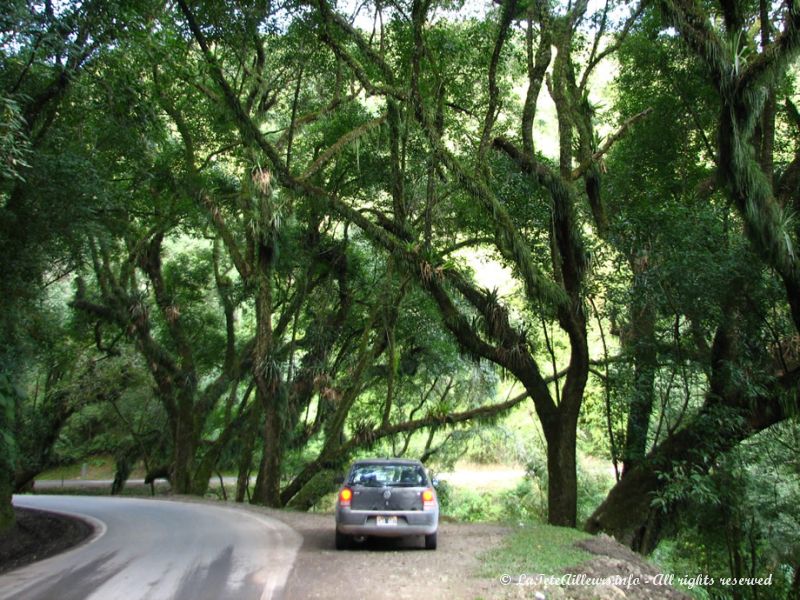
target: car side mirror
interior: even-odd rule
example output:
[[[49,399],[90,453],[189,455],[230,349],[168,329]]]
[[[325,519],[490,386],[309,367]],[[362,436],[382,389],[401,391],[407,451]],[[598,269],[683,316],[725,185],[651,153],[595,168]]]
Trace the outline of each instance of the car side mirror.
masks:
[[[433,478],[432,480],[432,484],[434,488],[438,488],[440,483],[438,479],[437,478]]]
[[[334,482],[335,484],[340,485],[344,483],[344,476],[340,474],[334,477]]]

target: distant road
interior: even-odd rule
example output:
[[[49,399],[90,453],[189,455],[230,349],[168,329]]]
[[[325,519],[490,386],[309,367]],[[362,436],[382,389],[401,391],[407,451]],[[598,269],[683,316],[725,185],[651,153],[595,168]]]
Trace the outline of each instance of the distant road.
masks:
[[[10,572],[0,577],[0,599],[21,598],[28,600],[73,600],[84,599],[217,600],[222,599],[263,600],[280,598],[302,539],[300,535],[283,523],[269,517],[230,508],[200,504],[143,499],[79,496],[38,496],[14,496],[14,506],[67,513],[84,517],[96,526],[95,536],[87,543],[67,552]]]
[[[88,489],[100,489],[105,488],[110,491],[113,481],[112,479],[37,479],[34,483],[34,491],[38,493],[50,490],[65,489],[75,489],[79,488]],[[126,482],[126,487],[147,487],[149,490],[149,484],[145,484],[144,479],[128,479]],[[223,477],[224,485],[231,486],[237,484],[237,477]],[[165,479],[157,479],[153,482],[156,487],[169,487],[169,481]],[[210,487],[214,488],[219,487],[219,477],[214,477],[209,480]],[[251,482],[256,480],[251,478]]]
[[[113,480],[109,479],[43,479],[34,481],[34,490],[37,492],[62,488],[107,488],[110,490]],[[144,479],[128,479],[125,484],[132,487],[150,485],[144,483]],[[153,483],[157,486],[169,486],[169,482],[165,479],[158,479]],[[224,478],[226,485],[235,484],[237,480],[234,476],[230,478]],[[209,481],[211,485],[218,485],[218,478],[214,478]]]

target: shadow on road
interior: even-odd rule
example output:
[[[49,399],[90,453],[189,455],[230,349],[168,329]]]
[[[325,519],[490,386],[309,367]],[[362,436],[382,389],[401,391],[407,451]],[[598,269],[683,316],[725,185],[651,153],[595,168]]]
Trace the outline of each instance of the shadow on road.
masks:
[[[125,568],[127,563],[118,564],[111,567],[110,564],[116,555],[116,552],[109,552],[82,566],[63,573],[59,573],[45,579],[38,584],[26,590],[26,599],[46,599],[57,598],[61,600],[82,600],[99,587],[111,579]]]

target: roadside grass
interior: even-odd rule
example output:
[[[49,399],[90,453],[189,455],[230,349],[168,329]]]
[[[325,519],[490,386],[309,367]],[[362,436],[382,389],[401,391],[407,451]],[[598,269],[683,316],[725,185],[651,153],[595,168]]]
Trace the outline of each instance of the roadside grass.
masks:
[[[535,574],[554,575],[562,574],[566,569],[591,559],[593,555],[574,546],[575,542],[592,537],[591,535],[575,529],[555,526],[539,523],[529,523],[517,528],[507,536],[500,547],[484,554],[481,558],[483,563],[481,575],[485,577],[496,578],[504,574],[515,576],[522,574],[531,575]]]
[[[115,474],[115,462],[113,457],[109,455],[94,455],[80,462],[62,465],[55,467],[37,475],[36,480],[73,480],[77,479],[88,480],[104,480],[113,479]],[[144,477],[144,468],[139,463],[132,471],[130,478],[135,479]]]
[[[107,479],[113,479],[115,467],[112,456],[99,455],[89,458],[83,462],[74,463],[61,465],[48,470],[40,474],[35,478],[38,480],[61,480],[84,479],[88,480]]]

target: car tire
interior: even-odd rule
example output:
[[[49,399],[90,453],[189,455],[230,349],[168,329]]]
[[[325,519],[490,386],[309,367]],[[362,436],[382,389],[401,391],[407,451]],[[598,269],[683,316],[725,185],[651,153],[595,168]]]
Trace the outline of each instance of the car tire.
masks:
[[[337,531],[335,534],[335,546],[337,550],[344,550],[350,548],[351,544],[351,540],[350,536],[341,533]]]
[[[437,532],[433,533],[425,536],[425,549],[430,550],[436,550],[437,546]]]

